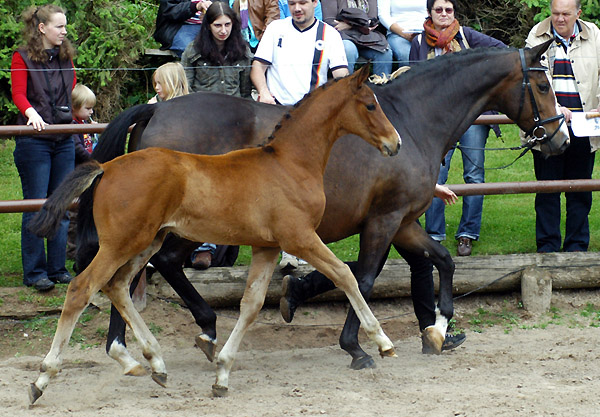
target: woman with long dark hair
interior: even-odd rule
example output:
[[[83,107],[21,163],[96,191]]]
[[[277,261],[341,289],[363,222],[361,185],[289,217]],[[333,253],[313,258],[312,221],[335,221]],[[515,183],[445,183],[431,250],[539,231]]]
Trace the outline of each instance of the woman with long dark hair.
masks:
[[[244,97],[250,97],[251,92],[250,71],[250,51],[241,34],[241,23],[236,13],[224,2],[216,1],[206,11],[200,33],[192,43],[187,47],[182,56],[182,65],[184,66],[189,86],[190,92],[209,91]]]
[[[241,24],[238,16],[232,8],[222,1],[215,1],[206,11],[201,29],[195,40],[189,44],[183,54],[181,63],[184,66],[190,92],[208,91],[250,98],[252,87],[250,79],[250,70],[251,66],[250,51],[241,34]],[[193,252],[191,256],[191,265],[197,269],[205,269],[212,266],[214,253],[232,253],[231,259],[236,260],[238,247],[220,247],[217,252],[217,246],[211,243],[205,243]]]
[[[74,50],[67,38],[65,10],[53,3],[38,7],[32,6],[22,13],[24,45],[14,52],[11,65],[12,98],[19,111],[17,124],[31,126],[33,130],[41,131],[49,124],[68,124],[72,123],[71,102],[71,93],[76,81],[73,61]],[[24,135],[16,137],[14,160],[21,180],[24,199],[46,198],[74,168],[75,151],[72,137],[68,134]],[[34,213],[24,213],[22,217],[21,244],[24,284],[42,291],[53,289],[55,283],[68,283],[72,278],[65,267],[68,220],[66,216],[56,236],[47,240],[47,255],[43,238],[38,238],[27,229],[27,223]]]

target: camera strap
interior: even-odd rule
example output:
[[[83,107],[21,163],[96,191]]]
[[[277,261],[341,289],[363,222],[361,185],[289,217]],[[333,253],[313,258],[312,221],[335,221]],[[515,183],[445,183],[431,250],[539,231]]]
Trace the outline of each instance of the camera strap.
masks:
[[[50,83],[48,75],[48,71],[44,70],[43,72],[45,77],[48,88],[48,91],[50,99],[50,102],[53,112],[56,104],[54,92]],[[63,86],[67,99],[67,107],[71,108],[70,100],[70,96],[67,90],[63,72],[62,73],[62,68],[60,64],[60,60],[57,59],[59,70]],[[50,70],[50,68],[47,69]]]

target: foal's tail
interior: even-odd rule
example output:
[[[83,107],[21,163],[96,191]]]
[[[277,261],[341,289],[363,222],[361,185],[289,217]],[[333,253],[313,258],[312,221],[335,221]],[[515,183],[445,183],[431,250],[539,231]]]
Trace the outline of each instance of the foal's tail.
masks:
[[[121,113],[107,125],[105,130],[100,137],[99,141],[92,154],[92,158],[102,163],[107,162],[125,153],[125,147],[128,129],[133,123],[148,122],[153,115],[158,105],[152,104],[141,104],[128,109]]]
[[[81,165],[68,175],[58,188],[52,193],[40,210],[31,220],[27,226],[31,232],[40,237],[51,237],[55,235],[67,210],[72,203],[74,199],[78,197],[93,184],[94,180],[104,172],[100,164],[93,160],[89,162]]]

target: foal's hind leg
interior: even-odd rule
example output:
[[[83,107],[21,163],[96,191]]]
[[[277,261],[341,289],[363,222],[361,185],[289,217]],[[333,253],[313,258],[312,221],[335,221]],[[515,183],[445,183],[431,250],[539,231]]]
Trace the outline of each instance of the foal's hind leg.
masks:
[[[88,305],[92,296],[98,292],[111,278],[118,267],[118,262],[111,261],[111,257],[104,256],[101,250],[96,257],[85,271],[75,277],[69,285],[63,308],[57,327],[50,350],[42,362],[40,369],[40,374],[35,383],[31,384],[29,392],[30,403],[32,404],[42,395],[48,384],[50,379],[60,371],[63,349],[67,346],[74,328],[80,315]]]
[[[145,265],[152,254],[160,248],[164,234],[158,236],[146,250],[122,266],[112,280],[102,288],[103,292],[110,298],[113,304],[119,311],[123,319],[132,329],[136,337],[142,348],[143,355],[148,361],[152,370],[152,379],[160,385],[165,387],[167,378],[166,369],[158,342],[149,330],[142,318],[135,308],[128,290],[129,286],[129,277]]]
[[[223,396],[227,394],[229,384],[228,380],[232,365],[244,335],[250,325],[256,318],[263,305],[266,294],[279,252],[279,248],[257,248],[253,247],[252,260],[245,290],[240,305],[240,316],[230,336],[218,356],[217,363],[216,381],[212,388],[214,396]]]
[[[107,338],[106,351],[109,356],[120,364],[123,370],[123,375],[136,376],[142,376],[146,374],[144,367],[130,355],[127,349],[125,340],[126,324],[121,316],[115,306],[111,304],[111,309],[108,333]],[[139,281],[142,271],[140,271],[135,276],[130,286],[130,296],[132,295]]]

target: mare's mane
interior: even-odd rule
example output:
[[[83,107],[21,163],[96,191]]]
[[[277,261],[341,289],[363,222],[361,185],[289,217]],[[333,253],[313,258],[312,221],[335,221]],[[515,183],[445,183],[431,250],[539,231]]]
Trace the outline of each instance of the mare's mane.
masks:
[[[388,81],[385,85],[404,83],[410,84],[415,77],[421,77],[426,73],[435,73],[445,70],[446,72],[459,70],[463,67],[467,68],[472,65],[474,60],[481,63],[486,58],[495,58],[502,55],[506,55],[516,50],[513,48],[476,48],[463,50],[455,53],[447,54],[436,57],[435,59],[415,62],[410,64],[410,69],[392,80]],[[367,85],[371,86],[374,85],[370,83]],[[465,79],[470,79],[466,75]]]

